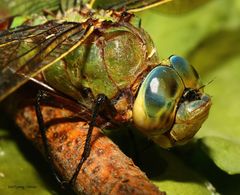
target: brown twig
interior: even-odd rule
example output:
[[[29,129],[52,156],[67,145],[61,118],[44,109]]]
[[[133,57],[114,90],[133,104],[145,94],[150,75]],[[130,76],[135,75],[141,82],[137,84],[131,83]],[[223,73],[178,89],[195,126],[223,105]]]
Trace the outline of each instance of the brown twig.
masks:
[[[91,151],[90,155],[83,165],[82,169],[80,171],[73,189],[77,194],[165,194],[164,192],[160,192],[157,187],[153,185],[142,171],[138,167],[134,165],[133,161],[122,153],[118,147],[106,136],[101,133],[100,129],[94,128],[91,144]],[[69,181],[71,178],[81,157],[88,126],[87,122],[81,122],[73,120],[70,116],[74,114],[69,110],[47,106],[42,106],[42,113],[45,121],[49,127],[47,134],[54,163],[54,167],[64,180]],[[35,144],[38,149],[45,155],[43,151],[43,145],[39,130],[35,112],[33,104],[29,103],[24,106],[17,104],[17,109],[10,109],[11,114],[18,125],[28,139]]]

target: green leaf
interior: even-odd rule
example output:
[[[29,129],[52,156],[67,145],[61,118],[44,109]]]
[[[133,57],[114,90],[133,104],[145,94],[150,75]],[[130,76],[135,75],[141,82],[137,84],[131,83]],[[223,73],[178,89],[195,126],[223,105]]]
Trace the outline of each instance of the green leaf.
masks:
[[[17,144],[15,139],[14,139],[4,130],[0,128],[0,160],[1,164],[0,171],[0,188],[1,194],[7,195],[10,194],[20,194],[25,195],[30,194],[49,195],[51,194],[49,190],[43,182],[39,177],[40,177],[38,172],[32,164],[25,157]]]
[[[205,137],[201,139],[201,140],[203,144],[203,149],[212,159],[215,162],[218,167],[230,174],[239,174],[240,172],[240,144],[228,139],[218,137],[214,137],[208,136],[210,137]]]
[[[170,152],[164,150],[160,150],[158,147],[158,153],[154,152],[154,149],[146,151],[148,154],[150,156],[145,158],[149,160],[151,157],[153,161],[152,163],[145,163],[145,166],[152,167],[157,161],[162,162],[158,164],[159,168],[154,169],[154,173],[155,177],[152,178],[152,180],[161,190],[166,191],[167,194],[176,195],[183,195],[181,194],[189,195],[193,194],[197,195],[208,194],[214,194],[215,190],[211,183],[201,176],[201,175],[190,168],[185,163]],[[165,171],[160,171],[163,160],[166,163]],[[158,174],[160,176],[155,176]]]
[[[230,174],[240,174],[240,129],[239,120],[240,116],[239,112],[240,104],[239,98],[240,94],[240,89],[239,85],[240,81],[240,57],[237,56],[218,65],[218,69],[213,70],[207,77],[206,80],[214,79],[214,81],[206,87],[206,91],[213,96],[213,105],[208,119],[204,126],[199,133],[198,137],[202,138],[202,143],[205,150],[204,150],[215,163],[223,170]]]
[[[181,55],[186,57],[193,54],[195,49],[208,37],[226,28],[230,28],[233,29],[239,27],[239,22],[238,18],[240,17],[239,12],[239,1],[233,0],[229,1],[225,0],[213,0],[215,1],[210,1],[203,6],[199,7],[193,11],[185,14],[181,14],[173,16],[168,14],[160,14],[159,11],[154,10],[147,10],[137,14],[142,20],[142,26],[151,36],[158,50],[159,54],[161,58],[166,58],[173,54]],[[195,61],[194,66],[198,64],[199,61]],[[204,61],[204,56],[202,56],[202,61]],[[199,63],[198,67],[202,66]]]
[[[239,123],[240,113],[239,114],[240,103],[239,99],[240,95],[240,89],[239,85],[240,81],[240,57],[238,56],[233,58],[222,63],[218,65],[218,69],[210,72],[206,78],[206,80],[210,80],[214,79],[213,82],[205,87],[206,92],[212,95],[213,105],[210,114],[209,118],[205,124],[203,130],[199,132],[199,137],[214,136],[225,138],[231,140],[235,142],[240,143],[240,127]]]

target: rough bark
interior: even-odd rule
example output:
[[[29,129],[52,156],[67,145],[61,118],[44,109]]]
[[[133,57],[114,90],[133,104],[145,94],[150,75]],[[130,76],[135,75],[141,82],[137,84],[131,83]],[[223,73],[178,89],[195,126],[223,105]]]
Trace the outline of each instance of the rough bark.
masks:
[[[165,194],[164,192],[160,192],[156,186],[152,184],[145,174],[135,165],[132,160],[122,153],[118,147],[106,136],[98,128],[94,128],[91,144],[91,151],[90,155],[83,165],[77,177],[76,183],[74,184],[73,189],[77,194]],[[70,111],[62,108],[51,107],[43,104],[42,109],[44,120],[49,127],[47,133],[47,137],[49,141],[51,154],[53,155],[54,166],[58,173],[65,181],[69,181],[72,176],[81,157],[88,127],[87,122],[73,120],[72,116],[77,116]],[[18,104],[11,105],[10,113],[26,137],[46,156],[43,151],[43,144],[39,130],[33,103],[23,104]],[[17,99],[21,99],[19,96]]]

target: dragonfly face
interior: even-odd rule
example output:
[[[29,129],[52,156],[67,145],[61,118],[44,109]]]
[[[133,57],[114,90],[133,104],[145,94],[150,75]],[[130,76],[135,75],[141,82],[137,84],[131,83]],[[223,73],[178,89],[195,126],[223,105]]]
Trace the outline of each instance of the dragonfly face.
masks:
[[[207,117],[211,104],[210,97],[204,94],[199,77],[195,69],[182,58],[177,56],[172,56],[166,61],[160,62],[150,37],[144,30],[131,24],[132,14],[121,11],[96,11],[86,8],[85,17],[82,21],[75,15],[70,21],[52,20],[36,26],[21,26],[15,29],[0,32],[0,100],[4,98],[37,74],[42,73],[45,81],[55,89],[70,96],[86,107],[91,108],[95,97],[99,94],[107,95],[117,112],[117,116],[111,117],[118,122],[131,122],[146,135],[163,147],[170,147],[174,145],[183,143],[193,137]],[[153,0],[149,1],[124,1],[125,8],[136,12],[146,5],[160,4],[167,1]],[[83,88],[90,89],[91,96],[86,96],[81,92]],[[108,4],[111,9],[123,5]],[[66,19],[67,14],[62,19]]]
[[[195,69],[182,58],[178,56],[171,56],[166,64],[161,64],[152,70],[147,76],[141,86],[134,104],[133,113],[133,119],[135,124],[140,130],[154,141],[163,147],[170,147],[174,145],[184,143],[193,137],[207,117],[211,104],[210,97],[203,93],[202,86],[197,73]]]

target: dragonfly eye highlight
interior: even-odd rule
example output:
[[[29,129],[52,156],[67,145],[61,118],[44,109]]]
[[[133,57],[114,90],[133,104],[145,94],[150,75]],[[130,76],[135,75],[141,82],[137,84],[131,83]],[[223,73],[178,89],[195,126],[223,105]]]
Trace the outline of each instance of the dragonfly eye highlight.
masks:
[[[163,95],[163,94],[160,93],[160,82],[158,78],[156,76],[149,81],[149,84],[146,90],[145,97],[145,103],[147,108],[148,115],[151,117],[155,117],[155,116],[161,108],[163,108],[166,103],[166,101]]]

